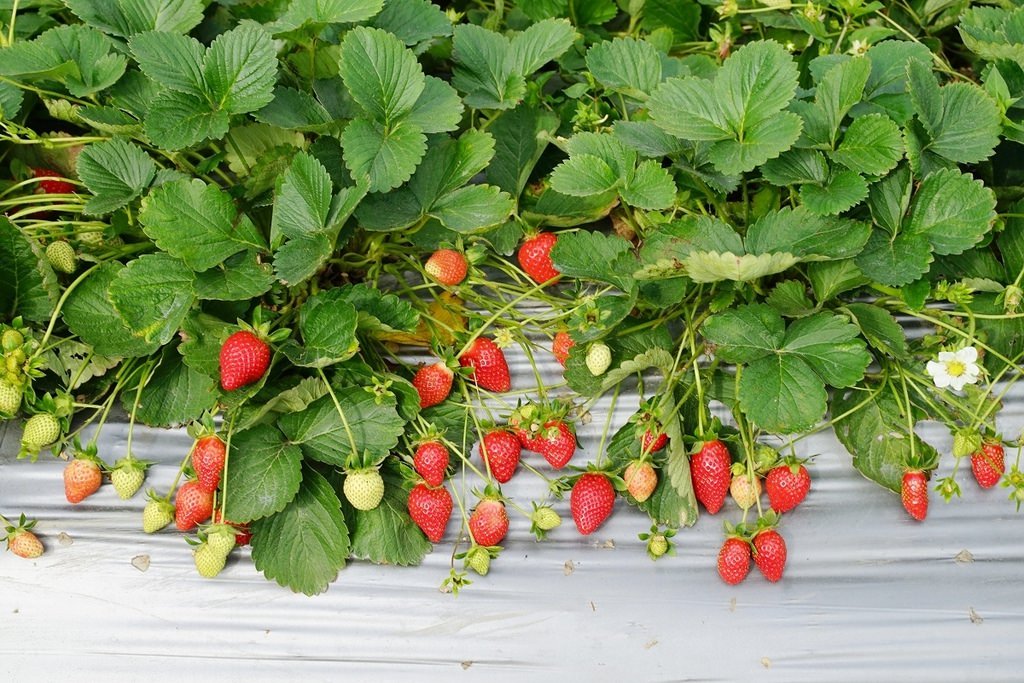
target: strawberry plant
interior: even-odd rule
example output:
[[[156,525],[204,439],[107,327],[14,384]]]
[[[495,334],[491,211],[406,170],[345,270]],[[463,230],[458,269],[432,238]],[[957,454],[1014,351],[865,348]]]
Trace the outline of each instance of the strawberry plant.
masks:
[[[975,3],[754,3],[744,0],[611,3],[605,0],[431,4],[425,0],[358,0],[337,4],[141,0],[132,6],[76,0],[57,6],[25,2],[0,16],[0,380],[0,418],[21,424],[20,459],[51,453],[66,460],[67,498],[137,497],[154,454],[132,452],[135,427],[186,428],[195,440],[168,491],[148,490],[140,508],[143,532],[190,531],[197,571],[213,579],[251,537],[251,560],[266,577],[298,592],[322,593],[350,560],[414,566],[438,543],[455,544],[446,590],[470,584],[456,559],[480,576],[500,574],[500,544],[518,543],[508,517],[523,516],[538,539],[575,533],[561,518],[570,513],[580,534],[595,533],[611,514],[635,515],[650,558],[669,558],[702,511],[731,518],[717,568],[730,585],[747,577],[751,558],[770,582],[781,579],[787,556],[779,517],[762,509],[762,479],[771,509],[788,517],[812,493],[813,459],[797,460],[795,443],[809,434],[831,429],[858,472],[899,496],[913,519],[924,520],[931,491],[946,499],[1005,493],[1018,507],[1024,496],[1019,437],[998,413],[1024,359],[1024,64],[1016,34],[1024,9]],[[43,546],[25,521],[5,527],[12,550],[35,558]],[[98,453],[99,436],[111,420],[129,423],[124,452]],[[946,424],[954,446],[945,454],[914,431],[923,419]],[[500,489],[513,478],[539,478],[531,504]],[[621,426],[594,411],[607,395],[633,415]],[[577,440],[575,426],[604,417],[600,444]],[[977,485],[961,491],[967,456]],[[944,458],[952,474],[931,476]]]

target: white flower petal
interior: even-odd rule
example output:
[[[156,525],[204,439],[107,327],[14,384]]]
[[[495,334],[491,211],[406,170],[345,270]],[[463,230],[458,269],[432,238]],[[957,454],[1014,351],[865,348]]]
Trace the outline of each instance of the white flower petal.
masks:
[[[963,389],[964,385],[967,383],[967,379],[965,375],[961,375],[959,376],[950,378],[950,387],[955,390],[959,391]]]
[[[972,346],[968,346],[956,352],[957,359],[966,364],[972,364],[976,362],[978,357],[978,352],[976,348]]]
[[[942,372],[934,376],[934,381],[937,388],[943,388],[948,387],[953,379],[948,373]]]
[[[938,353],[938,361],[944,364],[957,359],[955,352],[943,351]]]

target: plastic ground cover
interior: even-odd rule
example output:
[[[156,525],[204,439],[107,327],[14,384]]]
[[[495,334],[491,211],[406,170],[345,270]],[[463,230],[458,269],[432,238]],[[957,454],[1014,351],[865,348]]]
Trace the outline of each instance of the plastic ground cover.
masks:
[[[489,572],[456,597],[438,592],[448,566],[457,524],[420,567],[396,568],[352,562],[325,594],[312,598],[294,594],[259,575],[243,549],[215,581],[198,577],[186,542],[173,530],[148,537],[140,531],[144,495],[121,502],[109,485],[77,507],[64,501],[61,461],[45,455],[37,464],[15,460],[20,428],[7,424],[0,442],[0,512],[35,517],[48,552],[35,562],[0,553],[0,681],[159,680],[335,681],[340,680],[528,680],[661,681],[866,681],[1022,680],[1024,617],[1024,519],[1000,488],[982,492],[970,478],[968,461],[960,471],[963,498],[946,506],[933,494],[928,520],[922,524],[909,519],[897,497],[861,477],[849,464],[850,457],[829,433],[799,441],[797,455],[818,454],[810,468],[814,481],[809,498],[782,522],[790,557],[783,581],[769,585],[755,569],[744,583],[733,588],[721,582],[714,568],[724,520],[741,517],[734,504],[676,535],[678,556],[651,562],[636,535],[648,529],[646,518],[620,501],[611,519],[591,537],[578,536],[565,500],[555,505],[566,521],[543,543],[534,542],[526,519],[514,514],[505,550]],[[137,456],[155,461],[147,485],[166,491],[191,440],[184,431],[139,428],[134,441]],[[582,447],[573,463],[593,459],[609,405],[607,398],[595,407],[593,421],[578,428]],[[525,506],[545,493],[542,480],[521,471],[503,490]],[[1024,426],[1024,391],[1013,391],[998,425],[1011,438]],[[127,425],[118,422],[104,429],[99,451],[109,463],[124,453]],[[948,454],[952,441],[942,426],[925,423],[921,435]],[[612,424],[620,425],[635,408],[636,398],[622,395]],[[515,367],[519,387],[531,382],[525,366]],[[953,458],[946,456],[936,477],[950,472]]]

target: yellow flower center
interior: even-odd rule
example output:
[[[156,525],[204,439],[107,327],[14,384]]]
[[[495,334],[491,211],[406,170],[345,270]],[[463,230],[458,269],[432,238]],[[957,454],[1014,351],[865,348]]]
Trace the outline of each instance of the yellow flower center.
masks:
[[[946,366],[946,370],[949,375],[953,377],[958,377],[962,375],[966,372],[966,366],[963,362],[956,360],[947,362]]]

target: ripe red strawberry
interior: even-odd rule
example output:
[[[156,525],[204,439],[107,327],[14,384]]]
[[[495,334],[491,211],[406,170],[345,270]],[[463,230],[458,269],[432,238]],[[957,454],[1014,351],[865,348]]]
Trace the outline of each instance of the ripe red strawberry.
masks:
[[[605,474],[594,472],[587,472],[582,475],[573,486],[570,495],[570,509],[579,533],[583,535],[588,535],[600,527],[610,515],[614,507],[615,491],[609,479]]]
[[[918,521],[922,521],[926,518],[928,509],[927,475],[921,470],[909,470],[903,475],[901,496],[904,507],[911,516]]]
[[[664,448],[667,443],[668,439],[667,435],[663,432],[659,431],[655,432],[649,429],[645,430],[641,438],[641,448],[644,453],[654,453],[659,451]]]
[[[765,485],[771,508],[779,513],[787,512],[793,509],[804,500],[811,486],[811,478],[806,468],[801,464],[795,467],[790,464],[782,464],[769,471],[765,480]]]
[[[44,553],[44,548],[41,542],[34,532],[26,529],[20,528],[14,530],[8,535],[7,542],[7,548],[17,556],[26,559],[34,559],[39,557]]]
[[[425,271],[437,282],[446,286],[455,286],[462,282],[467,275],[468,263],[464,255],[460,252],[450,249],[439,249],[430,256],[424,266]]]
[[[543,283],[559,277],[560,273],[553,265],[550,253],[557,241],[557,237],[554,233],[542,232],[525,240],[519,250],[517,256],[522,269],[537,283]]]
[[[504,539],[509,529],[509,519],[504,505],[501,501],[493,499],[482,499],[472,513],[468,522],[470,533],[477,544],[483,546],[496,546]]]
[[[494,392],[505,392],[511,388],[510,371],[504,353],[491,339],[479,336],[459,358],[461,366],[472,368],[470,376],[481,388]]]
[[[552,352],[558,362],[564,367],[569,357],[570,350],[575,344],[567,331],[559,331],[554,336],[552,344]]]
[[[736,585],[743,581],[749,572],[751,552],[749,544],[742,539],[735,537],[728,537],[719,551],[717,564],[718,572],[723,581],[730,585]]]
[[[991,488],[997,484],[1005,471],[1005,454],[1003,445],[999,441],[987,440],[983,442],[981,450],[971,455],[971,468],[977,482],[981,487],[986,489]]]
[[[444,487],[434,488],[428,488],[423,482],[415,485],[410,492],[407,505],[410,517],[432,543],[438,543],[442,538],[453,509],[453,503],[450,493]]]
[[[419,445],[414,454],[413,463],[415,471],[420,475],[429,486],[436,487],[441,485],[444,480],[449,463],[450,457],[448,449],[439,441],[428,441]]]
[[[192,455],[192,465],[195,470],[199,487],[203,491],[213,493],[219,485],[226,458],[225,444],[217,435],[208,435],[197,440]]]
[[[731,457],[725,444],[718,439],[704,442],[699,452],[691,456],[690,464],[693,483],[696,497],[705,507],[710,514],[715,514],[720,510],[724,502],[732,480],[731,469]]]
[[[784,571],[787,555],[786,545],[782,536],[775,529],[768,529],[757,534],[753,539],[754,553],[754,560],[758,568],[768,581],[775,582],[781,579]]]
[[[448,398],[452,387],[454,373],[443,361],[419,368],[413,378],[412,383],[419,395],[421,408],[427,408],[439,404]]]
[[[233,391],[239,388],[259,381],[267,370],[271,356],[270,347],[250,330],[241,330],[230,335],[221,347],[219,358],[221,385],[224,390]]]
[[[644,502],[652,495],[658,483],[657,474],[652,464],[646,461],[632,460],[627,466],[623,474],[623,479],[631,496],[639,502]]]
[[[572,459],[577,447],[577,443],[575,435],[565,422],[561,420],[551,420],[545,424],[538,437],[529,441],[534,450],[542,455],[549,464],[555,469],[561,469]]]
[[[102,483],[102,472],[99,465],[94,461],[89,459],[75,458],[68,463],[63,472],[64,485],[66,498],[70,503],[77,504],[97,491]]]
[[[497,429],[486,433],[480,443],[479,450],[481,457],[494,479],[500,483],[505,483],[509,481],[517,469],[521,454],[521,445],[518,438],[509,431],[502,429]]]
[[[33,168],[32,171],[35,178],[49,177],[49,179],[39,181],[39,186],[42,191],[47,194],[71,194],[75,192],[75,186],[65,180],[60,179],[62,177],[60,173],[49,169],[41,168]]]
[[[188,531],[194,529],[198,524],[203,523],[210,519],[213,511],[213,493],[202,490],[197,481],[188,481],[178,490],[175,502],[175,520],[177,528],[182,531]]]

